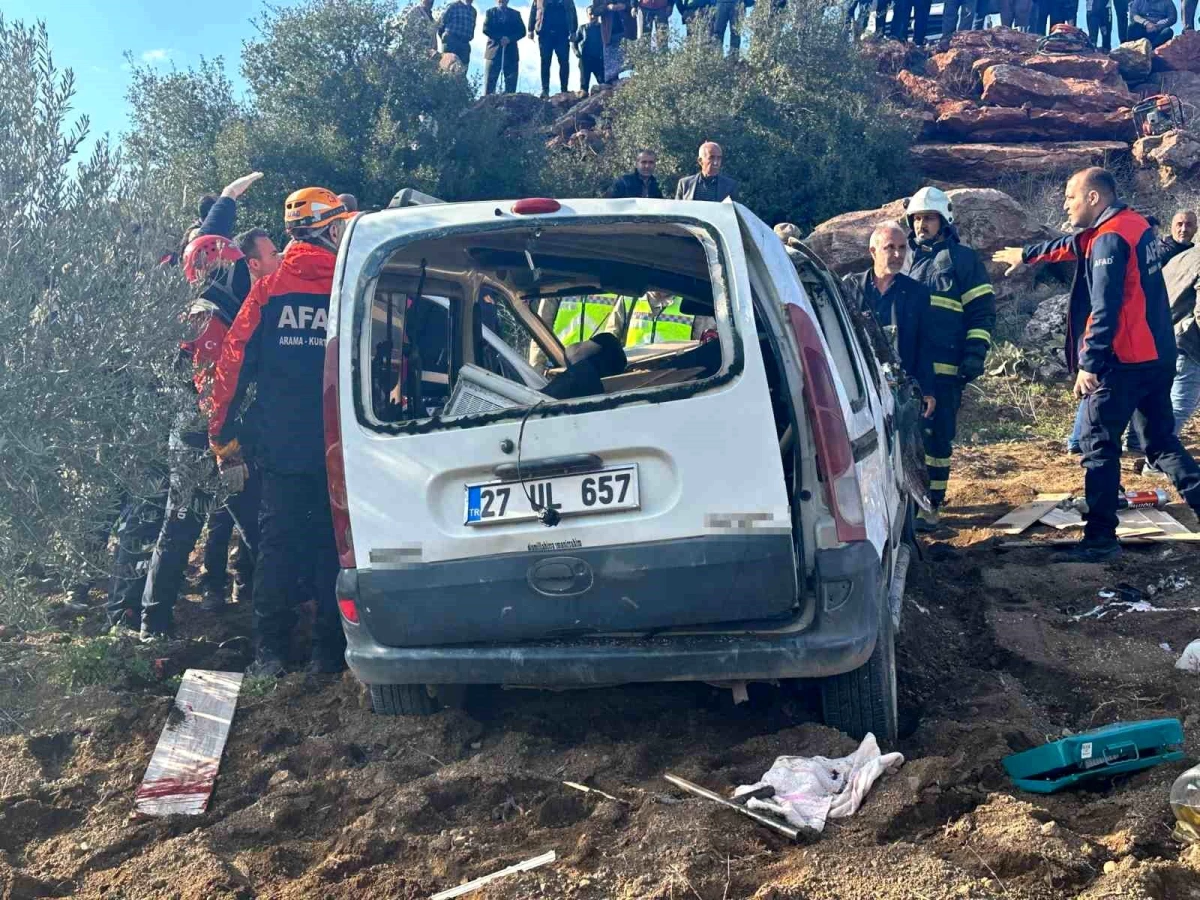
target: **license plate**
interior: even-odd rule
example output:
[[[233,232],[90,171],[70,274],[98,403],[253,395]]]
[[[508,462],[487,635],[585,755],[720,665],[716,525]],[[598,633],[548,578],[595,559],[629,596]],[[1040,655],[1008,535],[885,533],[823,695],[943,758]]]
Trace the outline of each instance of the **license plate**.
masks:
[[[584,474],[534,479],[528,479],[524,482],[496,482],[466,485],[466,524],[474,526],[536,520],[538,515],[533,505],[555,509],[561,517],[576,516],[639,509],[640,501],[637,465],[611,468]]]

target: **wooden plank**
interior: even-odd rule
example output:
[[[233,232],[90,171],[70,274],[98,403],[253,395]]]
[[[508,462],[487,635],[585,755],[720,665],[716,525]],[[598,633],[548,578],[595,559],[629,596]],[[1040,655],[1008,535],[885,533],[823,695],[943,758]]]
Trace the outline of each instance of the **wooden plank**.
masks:
[[[204,812],[213,790],[221,757],[229,732],[243,679],[243,674],[190,669],[185,671],[180,687],[141,784],[135,795],[135,807],[138,813],[155,816],[176,815],[197,815]]]
[[[1037,521],[1059,530],[1075,527],[1081,527],[1084,523],[1081,515],[1077,509],[1061,509],[1056,507],[1051,509]]]
[[[556,851],[552,850],[540,856],[533,858],[463,884],[451,889],[433,895],[429,900],[449,900],[462,896],[498,879],[529,870],[556,861]]]
[[[1190,530],[1167,511],[1160,509],[1144,509],[1139,511],[1150,521],[1155,524],[1166,534],[1192,534]]]
[[[1153,534],[1162,533],[1162,529],[1144,515],[1144,510],[1132,509],[1118,511],[1119,524],[1116,532],[1118,539]]]
[[[1157,531],[1122,536],[1119,540],[1122,545],[1145,545],[1153,543],[1192,542],[1200,543],[1200,533],[1190,532],[1183,534],[1166,534]],[[1017,540],[999,542],[996,546],[1000,549],[1024,549],[1072,545],[1079,542],[1079,537],[1054,537],[1043,539],[1028,538]]]
[[[1070,497],[1070,493],[1057,493],[1043,494],[1039,493],[1035,500],[1013,510],[994,523],[991,528],[998,530],[1010,535],[1017,535],[1041,519],[1047,512],[1056,507],[1058,503]]]

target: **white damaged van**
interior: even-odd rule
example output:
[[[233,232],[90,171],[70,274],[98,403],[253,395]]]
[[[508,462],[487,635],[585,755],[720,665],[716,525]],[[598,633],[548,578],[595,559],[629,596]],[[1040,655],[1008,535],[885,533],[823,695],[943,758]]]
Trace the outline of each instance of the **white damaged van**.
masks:
[[[857,736],[870,730],[886,741],[896,736],[894,639],[908,549],[904,544],[909,507],[893,425],[893,401],[877,362],[859,338],[835,280],[814,256],[789,257],[771,229],[741,205],[649,200],[527,200],[417,205],[358,216],[341,246],[331,305],[325,386],[327,460],[341,565],[338,592],[352,672],[368,687],[376,713],[427,714],[455,685],[488,684],[564,687],[648,681],[820,679],[826,721]]]

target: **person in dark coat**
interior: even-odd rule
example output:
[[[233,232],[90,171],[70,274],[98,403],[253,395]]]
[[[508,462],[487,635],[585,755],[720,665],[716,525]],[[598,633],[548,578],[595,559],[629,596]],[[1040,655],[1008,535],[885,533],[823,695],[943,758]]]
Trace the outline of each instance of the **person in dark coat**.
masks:
[[[528,23],[528,37],[538,41],[541,66],[542,98],[549,97],[551,64],[556,55],[558,59],[560,91],[568,92],[569,74],[569,57],[568,46],[570,39],[578,30],[578,19],[573,0],[534,0],[530,8]]]
[[[675,196],[675,200],[689,200],[721,202],[728,198],[738,200],[739,184],[734,178],[720,174],[723,161],[723,151],[719,144],[710,141],[700,145],[698,157],[700,172],[680,179]]]
[[[515,93],[517,88],[519,59],[518,42],[525,34],[525,27],[519,13],[508,6],[508,0],[497,0],[497,5],[486,12],[482,31],[487,38],[484,55],[485,81],[485,94],[491,94],[495,92],[501,71],[504,74],[505,93]]]
[[[654,173],[657,159],[655,152],[644,148],[637,155],[636,170],[617,179],[606,194],[607,198],[647,198],[662,199],[662,194]]]
[[[1174,0],[1132,0],[1129,11],[1130,22],[1127,32],[1128,40],[1133,41],[1146,37],[1154,47],[1158,47],[1170,40],[1174,36],[1173,29],[1178,17]]]
[[[932,417],[936,407],[935,392],[933,330],[930,294],[928,288],[902,272],[908,252],[906,231],[894,222],[885,222],[877,226],[870,237],[869,250],[873,263],[872,268],[858,274],[845,276],[843,282],[858,301],[859,308],[872,314],[886,333],[890,334],[902,367],[920,386],[923,400],[922,414],[926,418]]]
[[[1114,558],[1122,552],[1116,537],[1120,465],[1120,438],[1130,422],[1150,464],[1167,475],[1193,510],[1200,510],[1200,468],[1176,436],[1170,391],[1176,374],[1176,341],[1168,293],[1155,247],[1156,237],[1146,219],[1119,201],[1115,181],[1109,171],[1094,167],[1079,171],[1066,183],[1064,207],[1077,233],[1050,241],[997,251],[992,260],[1009,265],[1007,275],[1023,264],[1072,261],[1077,265],[1068,310],[1066,355],[1069,367],[1077,373],[1074,392],[1085,404],[1082,443],[1086,506],[1084,536],[1071,557],[1092,563]]]
[[[604,83],[604,46],[602,28],[597,11],[589,6],[588,13],[588,21],[579,27],[571,37],[571,43],[580,62],[581,89],[586,95],[593,75],[598,86]]]

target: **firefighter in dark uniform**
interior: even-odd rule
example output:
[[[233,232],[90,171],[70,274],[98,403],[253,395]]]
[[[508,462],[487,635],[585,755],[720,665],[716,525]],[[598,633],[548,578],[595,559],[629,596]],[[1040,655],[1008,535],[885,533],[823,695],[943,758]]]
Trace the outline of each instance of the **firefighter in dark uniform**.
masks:
[[[1151,464],[1168,476],[1194,511],[1200,512],[1200,468],[1176,435],[1171,395],[1177,353],[1171,311],[1154,232],[1145,218],[1118,201],[1114,177],[1102,168],[1088,168],[1077,173],[1066,183],[1064,209],[1077,233],[1043,243],[997,251],[992,260],[1009,265],[1008,274],[1021,265],[1042,262],[1074,262],[1076,266],[1068,313],[1066,357],[1076,376],[1074,395],[1082,399],[1083,419],[1081,442],[1086,504],[1084,536],[1070,554],[1076,560],[1097,562],[1115,558],[1121,551],[1117,538],[1121,435],[1129,425]]]
[[[954,218],[950,198],[937,187],[924,187],[907,201],[906,208],[911,253],[906,274],[930,290],[931,322],[929,338],[932,344],[936,407],[925,429],[926,463],[930,480],[930,496],[934,506],[933,512],[920,511],[916,524],[919,531],[934,531],[939,525],[938,508],[943,504],[949,478],[952,450],[963,386],[982,375],[996,317],[994,292],[982,260],[974,250],[962,244],[953,225]]]
[[[268,678],[283,673],[292,620],[290,597],[301,570],[311,575],[316,604],[309,674],[325,674],[343,671],[345,642],[334,590],[339,567],[327,482],[322,404],[322,385],[327,320],[337,249],[353,214],[331,190],[311,187],[294,192],[285,201],[284,220],[290,240],[277,271],[256,281],[224,341],[210,399],[209,436],[224,481],[236,493],[247,473],[233,419],[251,383],[256,385],[252,411],[262,430],[254,454],[262,474],[260,529],[254,580],[255,614],[255,661],[251,673]]]

